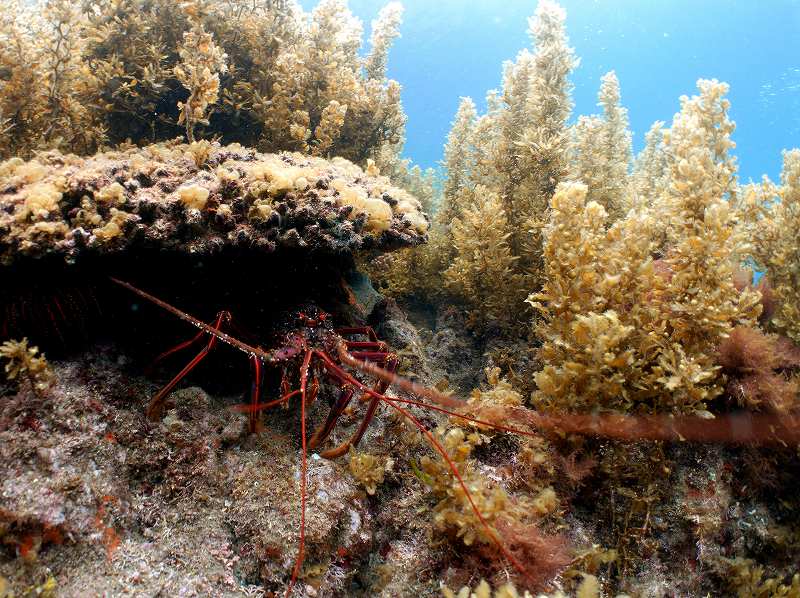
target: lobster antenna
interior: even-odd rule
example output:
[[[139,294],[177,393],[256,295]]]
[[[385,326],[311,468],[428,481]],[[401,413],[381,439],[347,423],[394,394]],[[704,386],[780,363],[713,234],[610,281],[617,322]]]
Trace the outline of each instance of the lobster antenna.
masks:
[[[521,408],[509,408],[505,411],[510,419],[538,429],[551,430],[604,437],[624,441],[649,440],[706,442],[704,443],[783,445],[800,443],[800,415],[788,413],[779,414],[737,413],[720,416],[710,420],[696,416],[597,414],[565,413],[544,414]],[[388,382],[413,394],[427,398],[446,406],[466,406],[463,402],[433,390],[428,389],[370,363],[357,360],[340,344],[339,356],[342,362]],[[412,400],[395,398],[394,401],[417,405],[474,423],[525,436],[536,436],[531,432],[474,418],[434,405]]]
[[[109,277],[111,281],[125,288],[207,333],[217,338],[221,341],[247,354],[251,357],[258,358],[268,362],[273,362],[273,356],[259,348],[243,342],[219,330],[160,299],[136,287],[129,283],[113,277]]]
[[[522,564],[518,561],[498,537],[475,503],[471,493],[455,465],[445,449],[430,431],[412,414],[407,410],[394,403],[392,399],[374,391],[334,364],[327,355],[319,351],[315,351],[325,364],[336,369],[340,375],[350,383],[353,384],[372,396],[387,404],[407,419],[425,436],[432,447],[439,453],[446,463],[448,468],[456,479],[468,501],[472,510],[491,539],[503,555],[522,575],[526,575],[526,571]]]
[[[344,345],[340,344],[338,347],[339,356],[342,361],[366,373],[374,376],[390,384],[398,387],[420,397],[427,398],[439,404],[449,407],[465,407],[465,402],[443,393],[431,389],[400,376],[369,362],[358,360],[349,353]]]
[[[305,540],[305,528],[307,493],[307,450],[306,427],[306,390],[309,366],[313,354],[313,350],[307,349],[300,369],[301,419],[302,456],[301,477],[301,509],[300,532],[298,546],[298,552],[289,585],[288,584],[285,596],[288,598],[294,586],[299,575],[304,558]]]

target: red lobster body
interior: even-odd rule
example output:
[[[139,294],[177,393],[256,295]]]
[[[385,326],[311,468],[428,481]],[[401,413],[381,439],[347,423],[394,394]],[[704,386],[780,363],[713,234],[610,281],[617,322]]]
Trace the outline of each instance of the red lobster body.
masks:
[[[314,401],[319,389],[319,379],[313,375],[310,388],[306,388],[310,367],[318,364],[320,370],[341,389],[339,398],[334,402],[324,424],[317,428],[309,440],[308,448],[315,449],[326,441],[339,418],[355,396],[355,389],[351,388],[351,381],[338,364],[338,348],[341,344],[354,358],[373,363],[391,373],[396,371],[398,360],[377,337],[373,329],[369,327],[332,328],[326,313],[313,307],[296,313],[295,321],[299,326],[284,336],[278,348],[268,352],[258,347],[249,345],[227,334],[223,329],[233,327],[233,318],[229,311],[220,311],[212,324],[204,323],[124,281],[112,279],[116,283],[172,312],[201,329],[194,337],[175,346],[159,355],[156,362],[202,341],[204,336],[209,337],[205,345],[195,357],[153,397],[147,409],[147,415],[151,420],[160,419],[167,398],[177,384],[195,368],[221,340],[247,353],[251,364],[253,379],[250,404],[242,409],[249,413],[251,433],[259,429],[259,415],[264,410],[287,402],[296,395],[305,394],[304,405]],[[362,392],[361,400],[370,402],[361,424],[351,438],[335,448],[320,453],[322,457],[333,458],[341,456],[360,441],[375,413],[380,400],[366,392]],[[263,391],[264,368],[269,366],[282,368],[281,398],[266,403],[260,402]],[[288,366],[301,361],[301,388],[292,391],[287,377]],[[390,384],[380,379],[372,389],[373,393],[383,394]],[[369,340],[363,341],[346,339],[346,337],[363,336]]]

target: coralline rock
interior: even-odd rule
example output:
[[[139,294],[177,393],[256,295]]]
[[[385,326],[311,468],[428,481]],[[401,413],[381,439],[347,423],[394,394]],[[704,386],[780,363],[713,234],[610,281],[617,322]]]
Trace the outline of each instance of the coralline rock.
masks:
[[[429,223],[417,200],[405,191],[393,186],[386,177],[367,175],[361,168],[342,158],[327,160],[294,153],[262,154],[235,144],[223,147],[204,141],[188,144],[171,143],[102,153],[85,158],[53,152],[42,153],[28,163],[16,158],[0,163],[0,262],[7,266],[32,258],[59,257],[68,262],[77,262],[89,256],[104,256],[144,248],[205,256],[232,247],[247,248],[270,254],[284,247],[337,255],[363,248],[386,250],[423,243]]]

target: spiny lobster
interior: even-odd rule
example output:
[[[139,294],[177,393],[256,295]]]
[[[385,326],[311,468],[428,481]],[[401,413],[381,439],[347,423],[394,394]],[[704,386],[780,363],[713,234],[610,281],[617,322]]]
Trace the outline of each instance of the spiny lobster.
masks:
[[[154,421],[160,418],[167,398],[176,385],[198,365],[220,341],[248,354],[253,374],[250,404],[239,408],[248,414],[250,432],[260,431],[260,414],[266,409],[287,403],[294,397],[300,396],[302,458],[300,483],[301,507],[298,551],[286,595],[291,594],[304,560],[307,486],[307,453],[321,446],[328,439],[338,420],[357,393],[367,406],[359,426],[349,439],[337,446],[319,453],[322,457],[333,459],[341,456],[362,439],[380,404],[387,405],[417,428],[441,457],[460,486],[478,520],[501,553],[521,575],[525,575],[526,569],[497,536],[479,509],[455,464],[439,440],[406,406],[412,405],[439,412],[477,425],[524,436],[538,437],[531,429],[594,435],[626,441],[649,440],[768,444],[800,443],[800,418],[791,415],[745,414],[723,416],[710,420],[692,416],[630,416],[626,415],[542,414],[523,407],[488,409],[483,419],[464,414],[466,403],[397,375],[398,359],[368,326],[333,329],[327,313],[313,309],[296,313],[298,328],[284,336],[282,347],[269,351],[247,343],[223,330],[232,326],[232,317],[229,311],[220,311],[212,323],[207,323],[122,280],[110,278],[114,282],[199,329],[196,335],[159,355],[157,361],[209,338],[200,352],[152,398],[147,409],[147,416]],[[320,386],[317,377],[308,378],[313,365],[317,365],[341,390],[325,421],[308,438],[305,409],[315,400]],[[265,366],[284,367],[280,398],[262,403],[263,375]],[[299,389],[293,390],[285,375],[287,365],[299,363]],[[377,378],[373,387],[369,386],[344,369],[345,365]],[[391,385],[424,400],[395,397],[385,394]],[[506,421],[522,425],[529,429],[496,423]],[[356,336],[367,337],[366,341],[347,339]]]

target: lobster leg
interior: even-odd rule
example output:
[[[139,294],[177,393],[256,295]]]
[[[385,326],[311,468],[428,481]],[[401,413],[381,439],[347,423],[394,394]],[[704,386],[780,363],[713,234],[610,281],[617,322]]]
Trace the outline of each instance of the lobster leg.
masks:
[[[249,413],[249,429],[250,433],[255,433],[259,430],[261,422],[261,413],[258,408],[263,380],[263,362],[258,356],[251,356],[250,360],[253,373],[253,382],[251,392],[251,401]]]
[[[310,447],[312,450],[321,445],[325,442],[331,433],[338,419],[350,403],[354,395],[354,390],[350,388],[343,388],[340,397],[331,409],[325,422],[316,429],[310,440]],[[347,381],[335,372],[329,370],[328,375],[342,385],[348,385]],[[386,361],[386,353],[377,353],[371,353],[369,358],[382,363]]]
[[[380,380],[375,384],[371,398],[363,419],[359,427],[353,435],[348,440],[336,447],[320,453],[321,456],[328,459],[334,459],[344,454],[349,450],[351,446],[357,446],[369,426],[380,403],[380,398],[386,391],[389,385],[386,381]],[[390,354],[385,356],[385,369],[393,374],[396,370],[399,362],[396,356]]]
[[[202,330],[190,339],[180,343],[158,355],[147,369],[151,371],[157,364],[173,354],[191,346],[200,340],[207,333]],[[230,324],[232,320],[231,312],[222,311],[217,314],[217,318],[211,326],[219,331],[223,323]]]
[[[167,397],[178,383],[196,367],[208,354],[215,346],[218,340],[216,336],[212,335],[207,344],[177,375],[152,398],[147,408],[146,413],[147,417],[152,421],[159,419],[162,413],[164,403]],[[219,330],[224,320],[223,316],[228,312],[221,312],[213,327],[215,330]],[[177,347],[182,348],[189,344],[183,343]],[[169,354],[175,351],[171,350],[165,353]]]
[[[287,403],[293,397],[300,394],[300,389],[292,391],[275,400],[265,403],[259,403],[255,405],[251,404],[240,404],[231,406],[230,410],[241,413],[255,413],[280,405]]]
[[[310,404],[314,403],[318,395],[320,385],[318,377],[314,375],[311,381],[310,389],[309,389],[307,402]]]
[[[354,394],[354,390],[350,388],[345,388],[337,401],[331,409],[325,423],[317,428],[313,434],[309,442],[309,448],[313,450],[325,442],[332,431],[338,419],[351,401]]]

